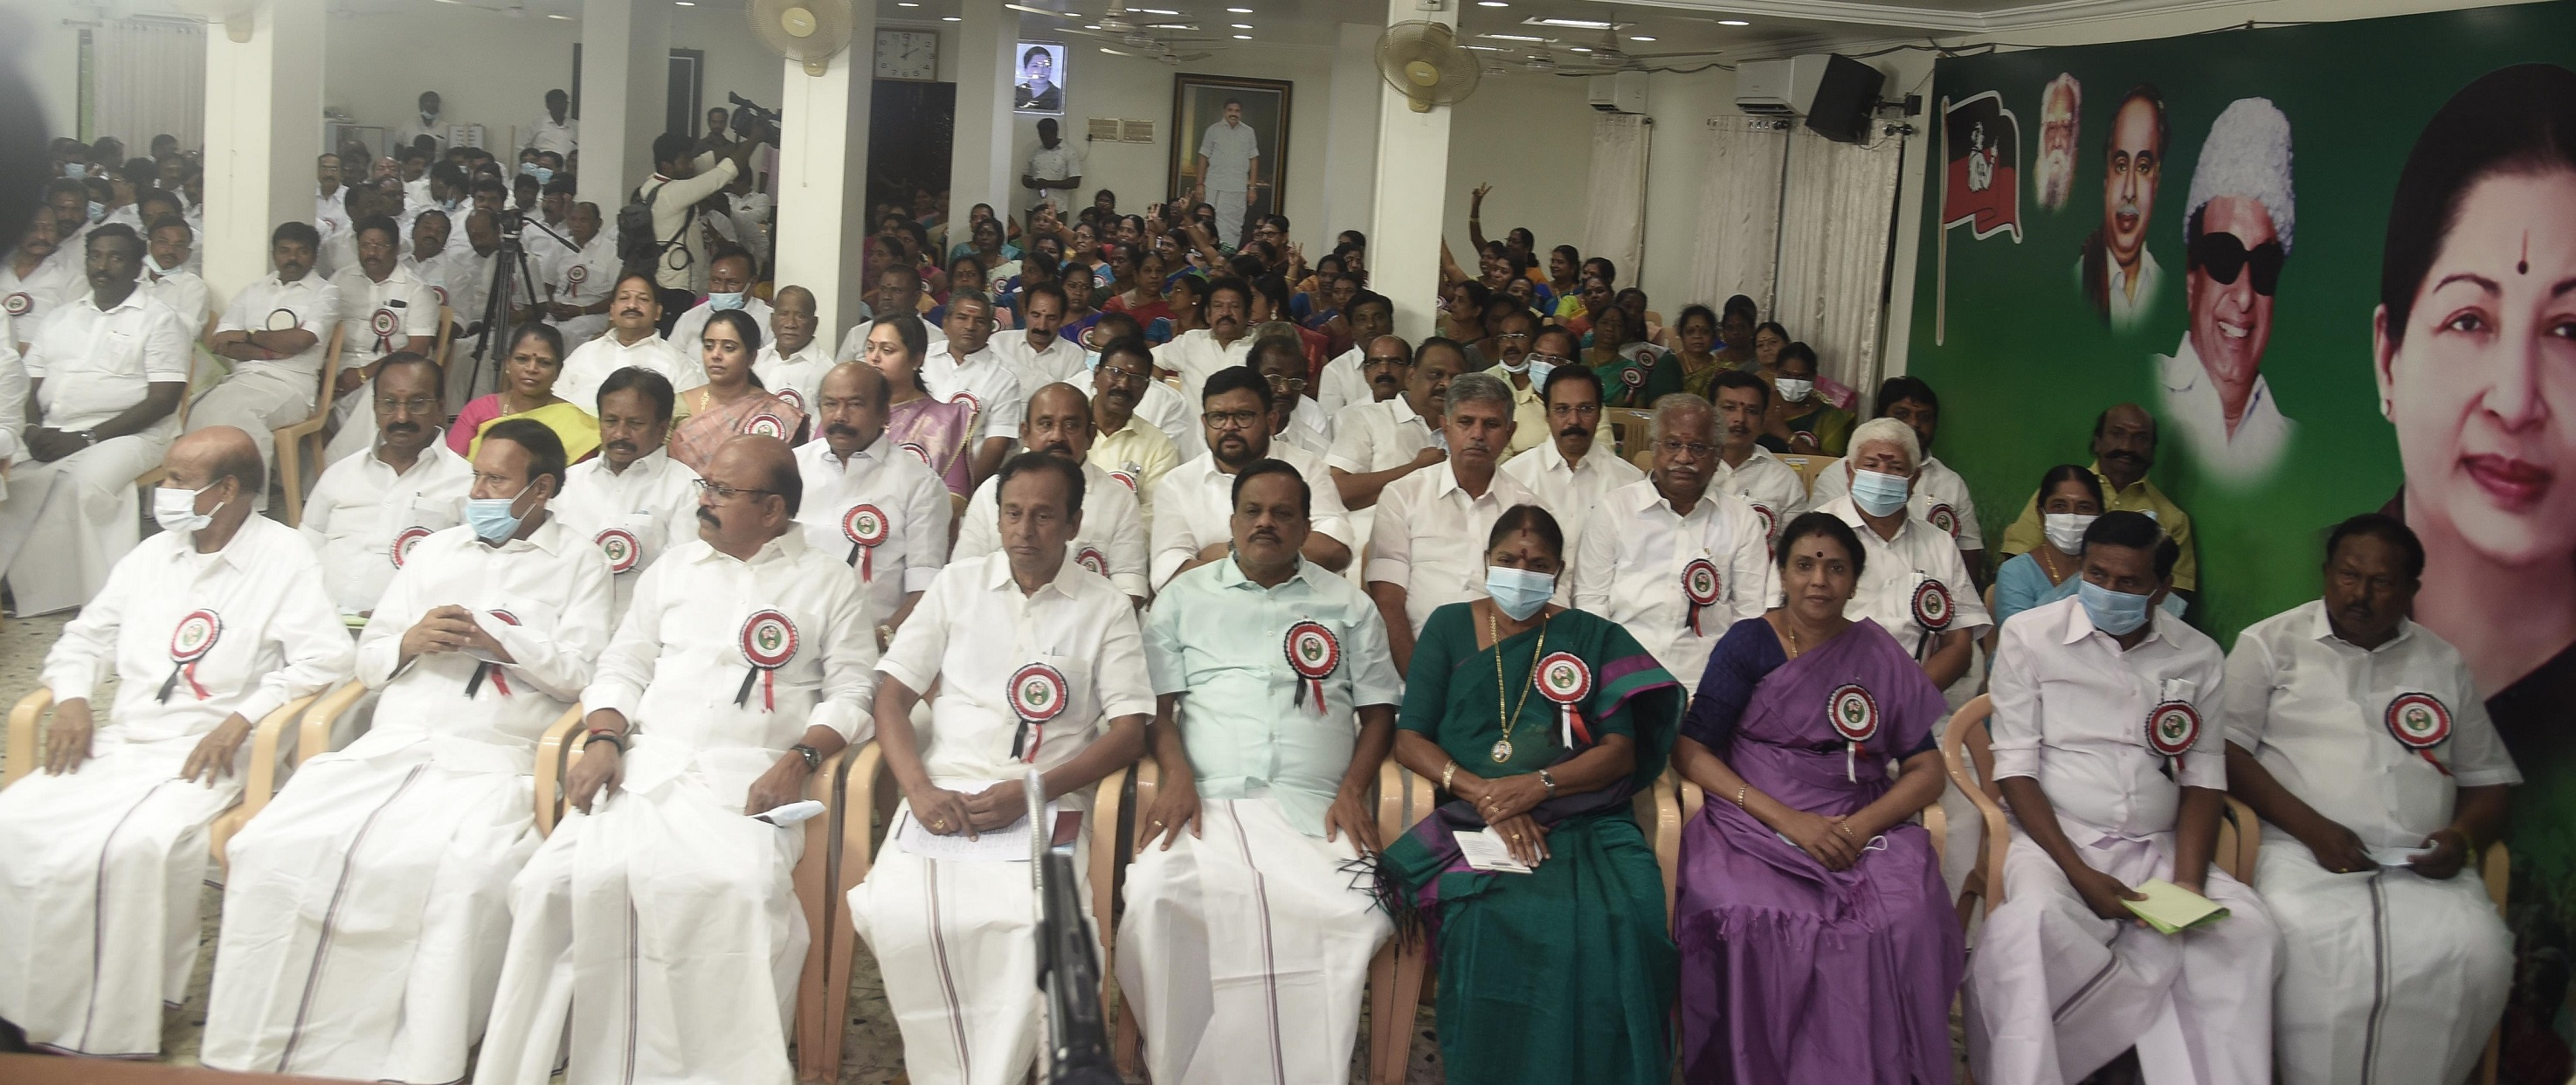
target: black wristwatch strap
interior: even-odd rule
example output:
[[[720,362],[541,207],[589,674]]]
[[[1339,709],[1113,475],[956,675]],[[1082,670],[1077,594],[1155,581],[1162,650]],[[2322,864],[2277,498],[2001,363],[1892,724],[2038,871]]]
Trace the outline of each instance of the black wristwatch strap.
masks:
[[[809,772],[818,770],[821,756],[817,750],[809,745],[801,744],[792,745],[791,750],[802,757]]]

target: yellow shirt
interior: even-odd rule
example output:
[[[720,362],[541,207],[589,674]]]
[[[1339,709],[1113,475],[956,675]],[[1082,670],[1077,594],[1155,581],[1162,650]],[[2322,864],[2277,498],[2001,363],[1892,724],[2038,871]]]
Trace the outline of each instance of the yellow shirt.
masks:
[[[2091,465],[2105,495],[2105,511],[2131,511],[2151,514],[2180,548],[2180,556],[2171,574],[2175,590],[2196,591],[2196,552],[2189,515],[2145,478],[2117,491],[2108,478],[2100,473],[2098,463]],[[2045,536],[2034,493],[2017,519],[2004,532],[2002,552],[2006,559],[2044,545]]]
[[[1142,515],[1150,529],[1153,514],[1152,495],[1155,484],[1178,463],[1177,452],[1168,434],[1132,414],[1125,428],[1113,433],[1096,436],[1086,459],[1088,463],[1114,475],[1122,474],[1133,480]]]
[[[1553,438],[1540,385],[1533,380],[1525,385],[1514,380],[1514,375],[1498,364],[1483,371],[1512,387],[1515,404],[1513,437],[1496,462],[1506,461]]]

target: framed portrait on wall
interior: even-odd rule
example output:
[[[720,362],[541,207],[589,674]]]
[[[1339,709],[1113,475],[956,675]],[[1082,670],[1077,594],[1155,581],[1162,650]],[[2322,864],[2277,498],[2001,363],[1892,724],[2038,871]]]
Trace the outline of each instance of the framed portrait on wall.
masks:
[[[1282,208],[1293,91],[1292,82],[1185,73],[1175,75],[1169,189],[1175,200],[1210,203],[1216,210],[1221,242],[1240,247],[1246,235],[1246,224]]]
[[[1025,114],[1059,115],[1063,113],[1065,93],[1065,48],[1061,43],[1023,41],[1016,48],[1017,69],[1013,74],[1014,111]]]

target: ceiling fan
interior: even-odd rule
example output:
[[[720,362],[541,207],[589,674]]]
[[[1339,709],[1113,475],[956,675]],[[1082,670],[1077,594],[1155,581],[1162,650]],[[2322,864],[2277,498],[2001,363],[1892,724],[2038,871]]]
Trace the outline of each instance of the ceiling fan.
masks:
[[[1085,22],[1087,26],[1065,29],[1065,33],[1115,42],[1127,47],[1129,51],[1109,50],[1113,55],[1138,56],[1173,63],[1204,58],[1208,53],[1177,54],[1172,46],[1213,43],[1219,39],[1204,37],[1179,37],[1174,32],[1199,30],[1189,14],[1175,9],[1146,9],[1126,7],[1120,0],[1112,0],[1103,14],[1095,18],[1075,12],[1054,10],[1016,3],[1003,3],[1006,9],[1063,20]]]
[[[1602,38],[1585,56],[1596,68],[1580,74],[1594,74],[1598,71],[1616,70],[1631,71],[1655,71],[1670,70],[1674,65],[1662,62],[1716,56],[1724,51],[1718,49],[1686,50],[1634,53],[1623,48],[1618,30],[1620,24],[1613,8],[1602,31]]]

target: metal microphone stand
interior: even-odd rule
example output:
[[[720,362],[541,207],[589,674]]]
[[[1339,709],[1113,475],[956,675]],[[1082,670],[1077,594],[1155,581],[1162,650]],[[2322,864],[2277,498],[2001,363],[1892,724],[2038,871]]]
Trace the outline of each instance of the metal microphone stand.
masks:
[[[1081,915],[1073,844],[1053,845],[1040,774],[1031,768],[1024,781],[1031,831],[1033,889],[1041,901],[1036,980],[1047,1003],[1047,1036],[1043,1075],[1049,1085],[1119,1085],[1122,1081],[1110,1053],[1100,989],[1101,977],[1092,937]]]

